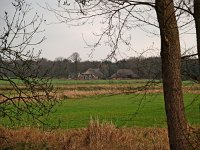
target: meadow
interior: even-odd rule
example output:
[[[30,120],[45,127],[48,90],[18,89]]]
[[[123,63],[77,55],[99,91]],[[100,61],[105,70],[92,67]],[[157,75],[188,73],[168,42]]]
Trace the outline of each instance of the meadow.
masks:
[[[79,80],[53,79],[52,82],[57,91],[57,95],[60,101],[53,110],[53,113],[49,114],[48,118],[41,118],[46,125],[42,126],[25,117],[25,122],[19,122],[11,123],[5,118],[1,120],[0,136],[6,136],[8,142],[0,142],[0,147],[8,148],[27,149],[64,149],[60,146],[65,146],[69,149],[165,149],[169,149],[167,136],[166,123],[166,117],[164,109],[164,103],[161,83],[157,81],[153,83],[147,83],[147,80],[90,80],[92,81]],[[200,97],[199,99],[200,88],[199,84],[194,83],[190,81],[184,81],[183,84],[184,98],[186,114],[189,124],[198,129],[200,125]],[[0,82],[0,88],[1,92],[8,92],[9,88],[9,84],[5,82]],[[22,83],[18,80],[14,80],[17,84],[22,85]],[[41,126],[45,130],[40,130]]]
[[[161,84],[157,81],[151,85],[147,84],[147,80],[75,80],[57,79],[53,79],[52,82],[57,90],[57,94],[60,100],[60,101],[49,116],[47,120],[41,119],[47,124],[46,127],[49,128],[66,128],[64,129],[73,128],[79,128],[87,126],[91,118],[95,118],[101,121],[107,122],[111,122],[118,127],[166,127],[166,118],[164,110],[164,103]],[[197,126],[200,124],[200,101],[198,91],[199,93],[199,85],[188,81],[183,82],[185,92],[184,97],[187,117],[190,124]],[[8,120],[4,119],[1,124],[6,127],[29,126],[33,126],[36,124],[28,121],[18,123],[10,124]],[[16,83],[21,84],[21,82],[17,80],[14,80]],[[5,81],[1,85],[8,85]]]
[[[54,78],[50,80],[53,85],[55,86],[59,86],[76,85],[101,85],[124,84],[141,85],[143,85],[147,83],[147,82],[160,83],[162,82],[159,80],[155,80],[149,79],[151,80],[145,79],[137,79],[129,80],[131,79],[115,80],[69,80],[65,78],[61,79]],[[184,84],[182,85],[188,86],[195,85],[199,85],[192,81],[185,80],[185,81],[181,82]],[[9,85],[9,82],[7,81],[0,80],[0,87],[7,86]],[[21,85],[24,83],[21,80],[13,78],[12,81],[19,85]]]
[[[164,109],[164,103],[162,94],[148,94],[144,95],[140,94],[128,94],[124,95],[108,95],[74,99],[64,99],[55,109],[55,113],[51,114],[47,123],[54,126],[58,126],[60,128],[77,128],[86,127],[91,119],[92,118],[98,120],[102,122],[111,122],[118,127],[162,127],[166,127],[166,119]],[[186,108],[186,112],[188,120],[190,124],[196,126],[200,124],[200,105],[199,96],[195,94],[185,94],[184,96]]]

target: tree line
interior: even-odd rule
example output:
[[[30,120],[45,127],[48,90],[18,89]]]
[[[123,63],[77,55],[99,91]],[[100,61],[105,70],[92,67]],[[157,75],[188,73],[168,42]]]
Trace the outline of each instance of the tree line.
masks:
[[[32,64],[28,66],[32,69],[27,72],[26,75],[30,74],[34,74],[34,73],[36,69],[34,68],[37,68],[37,76],[39,77],[62,78],[66,78],[76,79],[76,74],[82,73],[86,71],[87,69],[92,68],[92,69],[99,68],[101,72],[102,72],[104,76],[103,79],[108,79],[115,73],[120,69],[130,69],[136,74],[138,79],[161,79],[162,77],[161,66],[161,58],[159,57],[132,57],[127,59],[123,59],[115,62],[109,61],[88,61],[90,60],[85,61],[81,61],[81,59],[80,58],[77,62],[72,59],[59,57],[54,60],[49,60],[45,58],[41,58],[36,60],[35,61],[31,60],[33,62],[30,63],[30,60],[25,62]],[[189,58],[191,59],[183,59],[182,62],[182,66],[181,70],[182,74],[182,79],[185,80],[198,80],[198,59],[194,58]],[[5,65],[10,67],[11,68],[16,67],[16,64],[18,64],[18,68],[22,68],[16,70],[22,70],[24,71],[20,72],[24,74],[26,72],[26,68],[24,66],[24,62],[25,61],[21,62],[18,59],[18,63],[14,63],[13,66],[11,62],[4,63]],[[10,69],[4,71],[4,73],[8,75],[6,76],[13,77],[13,79],[16,75],[11,72],[7,71]]]

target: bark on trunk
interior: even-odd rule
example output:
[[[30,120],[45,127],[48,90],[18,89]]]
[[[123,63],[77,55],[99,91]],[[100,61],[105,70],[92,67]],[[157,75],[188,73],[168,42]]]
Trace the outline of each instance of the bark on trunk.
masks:
[[[187,122],[185,117],[183,97],[182,89],[181,74],[180,67],[181,69],[181,55],[180,46],[179,35],[176,18],[175,16],[173,0],[156,0],[156,11],[160,29],[161,41],[161,48],[162,70],[163,84],[164,94],[165,108],[166,112],[168,128],[168,134],[170,146],[170,150],[187,150],[189,145],[186,137],[187,127]]]
[[[197,46],[198,57],[199,63],[199,71],[198,78],[197,78],[199,82],[200,80],[200,0],[194,0],[194,17],[196,29]]]

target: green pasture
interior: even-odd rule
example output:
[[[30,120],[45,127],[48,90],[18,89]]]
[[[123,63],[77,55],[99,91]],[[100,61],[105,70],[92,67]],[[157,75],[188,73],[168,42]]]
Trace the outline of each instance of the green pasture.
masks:
[[[7,81],[5,80],[1,80],[0,78],[0,86],[5,86],[11,84]],[[12,79],[10,80],[17,84],[22,84],[22,81],[18,79]]]
[[[52,79],[50,80],[52,84],[57,85],[70,85],[85,84],[118,84],[116,83],[124,84],[139,83],[144,83],[149,80],[140,79],[142,80],[135,80],[137,79],[133,80],[76,80],[60,79]],[[21,80],[17,79],[13,79],[11,80],[17,84],[22,84],[23,82]],[[9,83],[8,81],[0,80],[0,84],[3,85],[8,85]]]
[[[132,84],[143,85],[147,83],[147,82],[151,82],[152,81],[156,83],[160,83],[160,80],[143,79],[139,79],[123,80],[76,80],[60,79],[51,79],[50,81],[53,85],[57,86],[74,85],[93,85],[102,84],[100,85],[105,84]],[[11,84],[8,81],[0,80],[0,87],[5,86]],[[12,79],[13,82],[19,85],[23,84],[23,82],[19,79]],[[196,84],[192,81],[183,81],[183,85],[193,85]]]
[[[137,79],[133,80],[75,80],[59,79],[53,79],[52,82],[55,85],[79,85],[86,84],[90,85],[103,84],[130,84],[143,83],[143,84],[147,81],[149,80],[135,80]]]
[[[78,128],[87,126],[91,118],[114,123],[117,127],[166,127],[166,119],[164,109],[163,95],[161,94],[135,95],[124,95],[104,96],[100,96],[92,97],[77,99],[65,99],[59,104],[54,108],[55,112],[49,115],[47,120],[44,122],[48,123],[48,127],[69,128]],[[185,107],[189,123],[193,125],[200,125],[200,99],[199,95],[191,94],[184,94],[185,103]],[[21,122],[20,125],[23,126],[33,125],[30,120],[27,122]],[[4,119],[2,121],[3,126],[13,126],[9,122]],[[14,126],[18,126],[16,122]]]

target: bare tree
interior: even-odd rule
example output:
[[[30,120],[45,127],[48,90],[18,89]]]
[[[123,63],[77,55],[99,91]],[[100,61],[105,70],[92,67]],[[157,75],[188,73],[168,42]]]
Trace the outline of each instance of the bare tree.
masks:
[[[194,0],[194,16],[196,31],[197,45],[198,58],[199,62],[199,75],[198,79],[200,82],[200,10],[199,12],[200,8],[200,1],[198,0]]]
[[[200,5],[200,1],[196,0],[178,0],[175,7],[179,11],[179,15],[178,17],[183,19],[178,19],[181,20],[182,20],[183,23],[182,26],[189,26],[186,31],[189,31],[193,29],[194,26],[196,30],[197,48],[197,53],[190,54],[182,57],[182,59],[188,58],[196,56],[198,56],[198,63],[199,68],[198,72],[198,76],[191,75],[191,78],[199,82],[200,80],[200,46],[200,11],[199,13]],[[182,16],[184,17],[181,17]]]
[[[68,59],[72,61],[74,64],[75,74],[75,78],[79,77],[78,76],[78,64],[81,60],[79,53],[75,52],[68,58]]]
[[[161,43],[161,53],[162,67],[163,85],[165,105],[166,115],[167,115],[168,133],[169,137],[170,149],[179,150],[181,149],[184,150],[188,149],[188,142],[186,134],[187,128],[187,123],[184,110],[184,106],[182,89],[181,72],[180,70],[181,66],[181,54],[179,38],[179,33],[175,14],[173,2],[172,0],[156,0],[156,11],[160,29]]]
[[[50,81],[50,79],[39,76],[38,60],[40,52],[34,53],[34,46],[40,44],[45,38],[38,41],[34,40],[34,36],[41,32],[39,28],[43,20],[36,13],[31,20],[29,15],[30,15],[31,6],[23,0],[15,0],[12,4],[14,11],[13,15],[11,15],[7,12],[4,13],[3,22],[1,27],[0,44],[0,82],[3,82],[7,85],[1,86],[0,97],[0,118],[7,118],[11,121],[22,121],[25,116],[29,117],[33,120],[41,122],[42,121],[40,117],[48,114],[56,102],[53,87]]]

